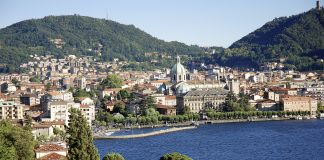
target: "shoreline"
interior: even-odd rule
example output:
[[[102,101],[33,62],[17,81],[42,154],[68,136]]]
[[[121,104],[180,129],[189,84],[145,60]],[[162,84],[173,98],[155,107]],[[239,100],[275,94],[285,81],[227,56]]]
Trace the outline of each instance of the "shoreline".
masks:
[[[239,119],[223,120],[213,120],[199,121],[199,124],[214,124],[231,123],[239,123],[250,122],[254,122],[271,121],[279,121],[292,120],[296,120],[298,119],[284,118],[258,118],[256,119]]]
[[[163,130],[155,131],[148,133],[137,134],[131,135],[113,136],[107,135],[94,135],[93,138],[96,139],[121,139],[140,138],[152,136],[169,133],[183,130],[194,129],[198,127],[194,126],[192,122],[183,122],[185,123],[180,123],[165,125],[166,124],[160,125],[156,125],[152,126],[148,125],[139,127],[130,127],[110,129],[106,130],[106,132],[111,132],[120,131],[124,129],[142,129],[149,128],[170,127],[175,127],[173,128],[165,129]],[[284,118],[278,118],[280,117],[276,118],[266,118],[246,119],[240,119],[220,120],[206,120],[198,121],[195,123],[196,125],[215,124],[236,123],[260,122],[265,121],[277,121],[294,120],[298,120],[296,119],[292,119],[288,117]]]
[[[172,128],[156,131],[155,131],[148,133],[137,134],[131,135],[115,136],[94,136],[94,139],[125,139],[136,138],[140,138],[152,136],[163,134],[179,131],[192,129],[196,129],[198,127],[194,126],[188,126],[184,127]]]

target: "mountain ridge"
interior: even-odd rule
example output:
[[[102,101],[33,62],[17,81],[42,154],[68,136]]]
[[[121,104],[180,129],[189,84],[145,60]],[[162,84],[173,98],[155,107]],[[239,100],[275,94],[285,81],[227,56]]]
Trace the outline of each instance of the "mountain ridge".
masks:
[[[149,60],[142,55],[147,52],[156,52],[162,54],[168,54],[173,55],[177,54],[184,55],[194,55],[203,53],[202,48],[193,45],[189,46],[183,43],[174,41],[168,42],[154,37],[133,25],[126,25],[110,20],[94,18],[86,16],[72,15],[64,16],[49,16],[39,19],[32,19],[19,22],[4,28],[0,30],[0,53],[4,57],[0,62],[3,64],[19,64],[29,57],[25,55],[37,54],[39,55],[48,54],[52,54],[59,57],[69,54],[93,56],[99,57],[103,61],[111,60],[114,58],[119,58],[123,60],[129,60],[142,61]],[[21,55],[25,59],[20,59]]]
[[[268,62],[279,62],[280,59],[285,59],[286,69],[309,70],[318,70],[322,68],[319,60],[317,59],[323,58],[324,40],[324,10],[311,9],[311,10],[300,14],[287,17],[280,17],[268,22],[258,29],[241,38],[241,39],[235,42],[227,49],[222,53],[218,53],[215,57],[217,63],[237,67],[250,67],[259,68]],[[235,63],[230,63],[234,61],[239,61],[246,58],[249,62],[245,64]]]

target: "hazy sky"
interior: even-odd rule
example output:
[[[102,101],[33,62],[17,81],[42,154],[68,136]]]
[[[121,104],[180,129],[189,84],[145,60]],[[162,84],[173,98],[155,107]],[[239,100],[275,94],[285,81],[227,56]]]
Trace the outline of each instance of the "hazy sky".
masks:
[[[315,6],[315,0],[86,0],[0,0],[0,29],[17,22],[28,19],[35,18],[40,18],[50,15],[67,15],[76,14],[100,18],[107,18],[125,24],[132,24],[150,34],[160,39],[168,41],[179,41],[188,44],[196,44],[202,46],[220,46],[227,47],[238,39],[260,27],[265,23],[277,17],[294,15],[309,10]]]

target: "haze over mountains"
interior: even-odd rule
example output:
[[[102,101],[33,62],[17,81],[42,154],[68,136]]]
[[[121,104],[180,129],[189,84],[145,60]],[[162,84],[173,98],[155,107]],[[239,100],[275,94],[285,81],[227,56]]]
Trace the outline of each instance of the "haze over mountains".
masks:
[[[119,58],[134,61],[146,61],[151,58],[142,56],[147,52],[158,52],[159,54],[176,55],[174,54],[206,57],[205,49],[197,46],[189,46],[179,42],[166,42],[150,35],[132,25],[124,25],[113,21],[82,16],[74,15],[69,16],[50,16],[40,19],[35,19],[19,22],[0,30],[0,52],[1,56],[0,63],[10,66],[17,66],[22,62],[26,62],[30,54],[39,54],[37,55],[51,54],[61,57],[68,54],[95,56],[104,61],[114,58]],[[313,10],[290,17],[277,18],[232,44],[229,48],[217,50],[213,57],[207,62],[236,67],[253,67],[257,69],[266,62],[279,62],[279,59],[285,60],[286,67],[301,70],[308,70],[321,69],[322,65],[320,59],[324,58],[324,10]]]

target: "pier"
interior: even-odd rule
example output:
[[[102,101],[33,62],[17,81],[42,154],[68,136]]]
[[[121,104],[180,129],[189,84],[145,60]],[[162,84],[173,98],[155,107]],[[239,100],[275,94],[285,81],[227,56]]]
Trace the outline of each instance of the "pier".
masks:
[[[157,131],[155,131],[148,133],[138,134],[130,135],[114,136],[94,136],[94,139],[124,139],[135,138],[139,138],[151,136],[163,134],[173,132],[184,130],[194,129],[198,127],[194,126],[189,126],[187,127],[171,128],[166,129]]]

